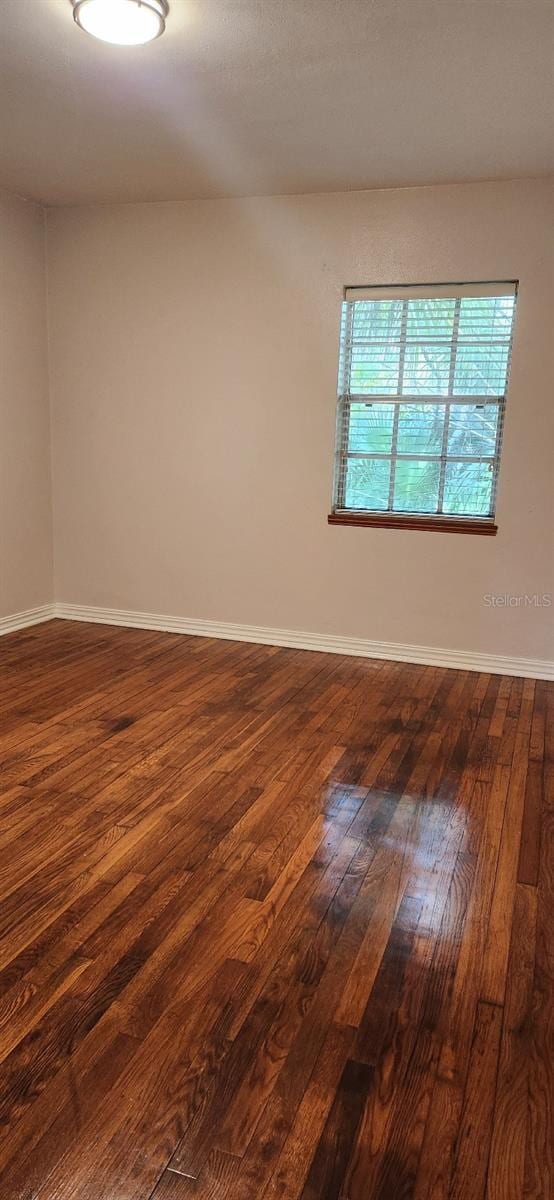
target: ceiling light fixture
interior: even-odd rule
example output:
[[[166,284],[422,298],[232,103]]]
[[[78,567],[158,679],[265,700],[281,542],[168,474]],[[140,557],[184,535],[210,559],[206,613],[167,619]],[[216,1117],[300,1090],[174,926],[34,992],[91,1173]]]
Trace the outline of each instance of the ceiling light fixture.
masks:
[[[156,39],[164,32],[168,6],[167,0],[73,0],[73,17],[78,26],[91,35],[104,41],[120,45],[140,45]]]

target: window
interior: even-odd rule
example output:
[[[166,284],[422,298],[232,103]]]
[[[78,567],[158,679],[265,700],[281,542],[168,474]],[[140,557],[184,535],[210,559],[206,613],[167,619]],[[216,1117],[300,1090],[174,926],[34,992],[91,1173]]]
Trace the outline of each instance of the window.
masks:
[[[328,520],[353,524],[381,524],[462,531],[495,533],[494,514],[517,285],[513,283],[389,288],[349,288],[345,292],[341,321],[336,458],[333,512]]]

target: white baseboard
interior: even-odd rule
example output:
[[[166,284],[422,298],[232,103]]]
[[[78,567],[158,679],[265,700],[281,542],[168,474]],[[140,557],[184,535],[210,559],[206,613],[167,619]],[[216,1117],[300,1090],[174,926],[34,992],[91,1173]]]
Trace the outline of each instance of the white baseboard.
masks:
[[[54,615],[60,619],[155,630],[188,635],[273,645],[329,653],[358,656],[498,674],[554,680],[554,661],[509,657],[423,646],[411,645],[329,635],[177,617],[123,610],[58,603],[54,607]]]
[[[55,604],[48,604],[0,618],[0,636],[6,634],[20,630],[53,619],[55,615]]]
[[[57,603],[45,605],[0,618],[0,636],[56,618],[77,621],[156,630],[165,632],[295,648],[319,652],[332,653],[515,676],[554,680],[554,661],[502,656],[432,647],[375,641],[331,635],[228,623],[114,609]]]

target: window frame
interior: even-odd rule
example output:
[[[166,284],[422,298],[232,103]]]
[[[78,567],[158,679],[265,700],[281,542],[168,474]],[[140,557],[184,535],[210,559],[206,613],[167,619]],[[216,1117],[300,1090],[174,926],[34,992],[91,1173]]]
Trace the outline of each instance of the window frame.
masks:
[[[332,508],[327,520],[332,524],[380,526],[390,528],[417,529],[495,535],[498,528],[495,521],[503,430],[515,326],[518,291],[518,280],[452,282],[450,283],[356,286],[344,288],[339,339],[339,368]],[[459,345],[458,332],[462,299],[513,294],[514,301],[503,395],[454,394],[454,379]],[[443,503],[446,469],[449,462],[488,462],[492,465],[491,512],[485,515],[439,513],[393,509],[395,476],[398,462],[411,461],[437,461],[439,465],[438,507]],[[343,388],[343,378],[350,375],[350,360],[344,358],[353,344],[352,327],[355,301],[365,299],[402,301],[399,343],[398,390],[391,394],[355,393]],[[408,301],[426,299],[454,299],[454,307],[447,393],[404,396],[401,392],[407,343]],[[447,455],[450,407],[464,404],[479,406],[488,404],[497,408],[498,414],[494,450],[491,455],[473,456]],[[440,454],[397,454],[400,405],[414,403],[444,405],[445,411]],[[363,509],[345,506],[346,464],[355,457],[391,461],[387,509]],[[363,404],[388,403],[394,411],[390,453],[348,451],[352,403]],[[346,318],[350,323],[350,334],[344,335],[342,314],[346,303]]]

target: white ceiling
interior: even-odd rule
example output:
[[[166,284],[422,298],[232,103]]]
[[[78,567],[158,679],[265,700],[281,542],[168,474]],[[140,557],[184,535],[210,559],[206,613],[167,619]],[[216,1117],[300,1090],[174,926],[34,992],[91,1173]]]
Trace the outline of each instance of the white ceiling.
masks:
[[[172,0],[166,34],[145,48],[112,47],[88,37],[73,24],[70,0],[0,0],[0,186],[54,205],[58,204],[340,190],[545,175],[554,172],[553,0]]]

